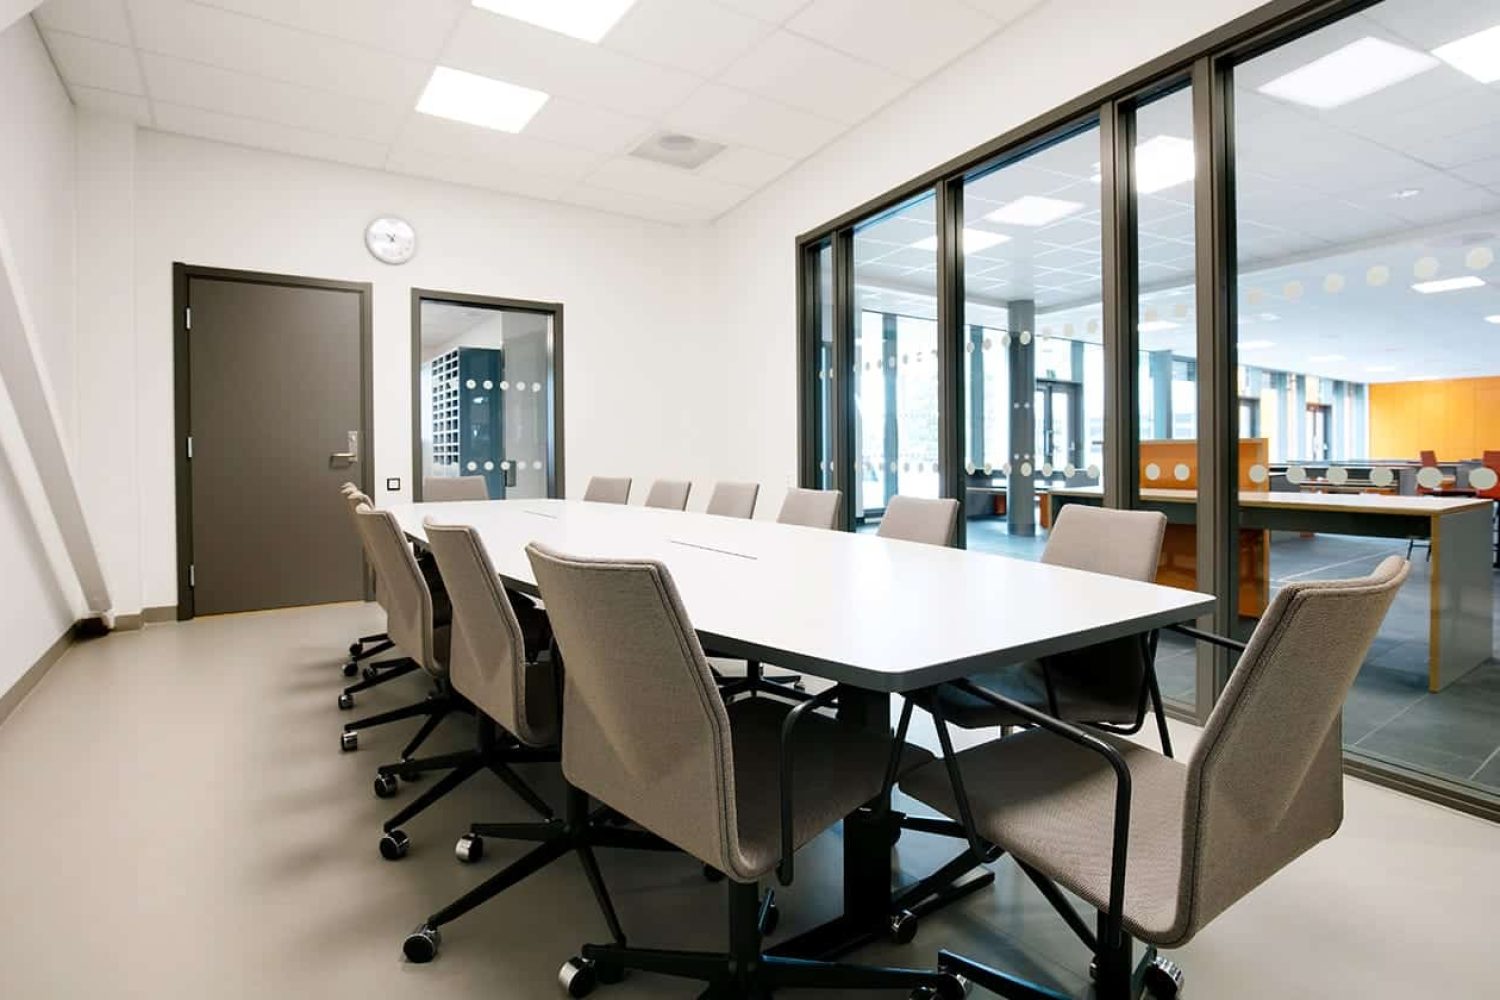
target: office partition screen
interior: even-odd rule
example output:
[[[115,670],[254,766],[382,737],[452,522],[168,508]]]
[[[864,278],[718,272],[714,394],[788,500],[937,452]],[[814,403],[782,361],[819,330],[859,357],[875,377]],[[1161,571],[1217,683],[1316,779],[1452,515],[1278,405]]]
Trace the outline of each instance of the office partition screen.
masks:
[[[1244,637],[1279,588],[1291,580],[1360,576],[1387,554],[1411,555],[1415,568],[1363,669],[1343,716],[1348,767],[1365,776],[1491,816],[1500,816],[1500,669],[1494,660],[1500,440],[1500,274],[1500,109],[1488,84],[1500,79],[1500,0],[1287,1],[1265,7],[804,234],[799,247],[829,246],[833,285],[843,244],[855,293],[818,300],[820,330],[848,331],[849,379],[829,381],[827,427],[848,420],[854,446],[816,483],[853,483],[856,510],[871,521],[895,491],[954,496],[965,504],[965,545],[1031,558],[1040,553],[1051,517],[1067,502],[1161,509],[1171,522],[1158,581],[1214,592],[1220,604],[1200,625]],[[1234,666],[1225,652],[1165,639],[1158,661],[1164,692],[1178,714],[1203,721]],[[805,348],[817,325],[802,311]]]

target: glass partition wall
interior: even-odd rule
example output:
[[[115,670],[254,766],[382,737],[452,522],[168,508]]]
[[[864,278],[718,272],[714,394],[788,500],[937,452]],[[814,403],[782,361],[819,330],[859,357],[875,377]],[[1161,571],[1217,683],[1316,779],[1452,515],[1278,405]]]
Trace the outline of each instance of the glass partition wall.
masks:
[[[561,412],[560,351],[562,309],[560,305],[413,290],[414,494],[418,500],[431,497],[507,499],[558,496],[561,464],[559,421]],[[461,487],[437,480],[467,479]]]
[[[1219,607],[1198,625],[1245,637],[1277,591],[1291,581],[1361,575],[1392,554],[1411,558],[1413,569],[1346,703],[1342,731],[1349,769],[1368,778],[1500,818],[1500,669],[1495,656],[1499,553],[1494,517],[1500,490],[1500,100],[1500,0],[1324,0],[1259,11],[809,233],[798,242],[826,284],[811,314],[804,281],[802,384],[821,383],[819,433],[802,433],[804,483],[847,487],[858,527],[875,524],[891,495],[955,496],[966,510],[961,545],[1009,557],[1038,558],[1055,511],[1071,501],[1162,510],[1170,522],[1157,582],[1215,593]],[[1226,653],[1165,635],[1157,659],[1163,690],[1177,715],[1203,720],[1234,667]],[[835,455],[839,426],[851,444]]]

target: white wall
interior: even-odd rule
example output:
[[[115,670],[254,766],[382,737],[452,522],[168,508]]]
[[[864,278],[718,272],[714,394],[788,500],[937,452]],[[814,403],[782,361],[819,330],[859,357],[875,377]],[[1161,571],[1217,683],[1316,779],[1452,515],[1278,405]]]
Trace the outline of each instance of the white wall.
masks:
[[[8,303],[25,302],[25,309],[0,316],[0,337],[15,338],[10,345],[41,369],[56,417],[71,427],[73,351],[73,117],[70,103],[28,18],[0,32],[0,230],[14,288],[0,269],[1,298]],[[0,692],[6,691],[69,626],[81,609],[81,599],[8,390],[0,384],[0,574]],[[37,419],[52,419],[42,411]]]
[[[739,474],[768,484],[761,511],[775,510],[782,484],[797,469],[796,406],[795,237],[922,173],[1161,55],[1260,5],[1254,0],[1056,0],[1037,8],[723,217],[712,228],[716,284],[708,307],[720,364],[738,373],[724,388],[721,406],[740,417],[727,428],[725,451],[737,457]]]
[[[172,419],[172,262],[373,282],[376,486],[392,475],[403,479],[400,495],[378,494],[386,502],[410,496],[410,291],[412,286],[564,303],[566,458],[568,493],[577,495],[590,474],[701,475],[715,464],[708,447],[719,437],[702,419],[713,398],[700,383],[713,336],[697,321],[705,233],[581,209],[142,130],[137,134],[135,209],[136,335],[140,381],[135,401],[141,486],[142,593],[146,607],[176,603]],[[367,254],[361,237],[368,220],[390,212],[414,223],[419,247],[415,260],[399,268],[380,264]]]

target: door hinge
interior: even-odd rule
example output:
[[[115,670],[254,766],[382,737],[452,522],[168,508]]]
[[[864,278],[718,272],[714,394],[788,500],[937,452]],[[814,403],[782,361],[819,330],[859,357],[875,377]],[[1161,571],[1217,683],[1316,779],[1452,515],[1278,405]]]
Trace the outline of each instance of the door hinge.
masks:
[[[188,577],[189,575],[188,586],[191,588],[195,588],[196,584],[195,579],[195,565],[190,564],[188,568]]]
[[[185,307],[185,329],[191,332],[192,324],[191,307]]]
[[[190,461],[193,457],[193,437],[189,435],[186,439],[186,458]]]

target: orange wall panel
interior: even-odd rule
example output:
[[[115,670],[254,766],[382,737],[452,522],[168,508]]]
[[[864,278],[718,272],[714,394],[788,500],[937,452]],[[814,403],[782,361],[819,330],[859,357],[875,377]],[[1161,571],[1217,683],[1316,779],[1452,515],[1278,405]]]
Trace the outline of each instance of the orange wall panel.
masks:
[[[1500,449],[1500,377],[1398,383],[1381,383],[1369,385],[1371,458],[1416,458],[1422,449],[1434,450],[1441,462],[1477,458],[1487,449]]]

